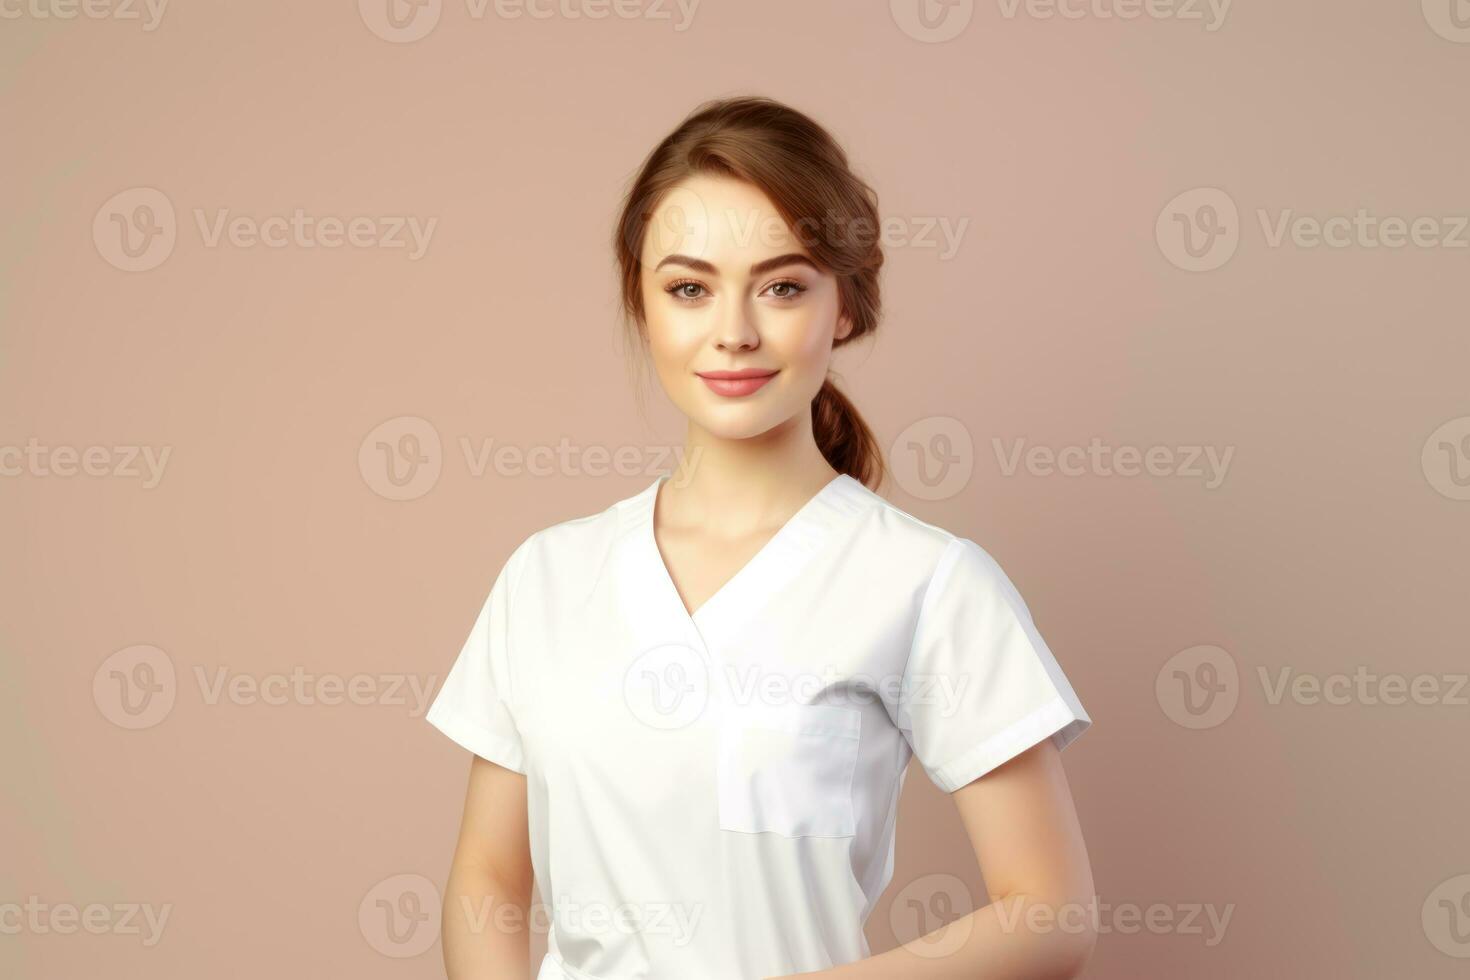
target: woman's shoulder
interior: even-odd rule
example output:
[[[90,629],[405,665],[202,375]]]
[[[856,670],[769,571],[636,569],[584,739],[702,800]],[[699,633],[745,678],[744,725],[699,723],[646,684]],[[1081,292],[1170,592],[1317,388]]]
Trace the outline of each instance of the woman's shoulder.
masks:
[[[990,579],[1000,579],[1003,575],[998,560],[969,532],[946,527],[920,517],[864,486],[862,493],[872,501],[868,513],[873,544],[919,579],[930,582],[947,580],[957,572]]]
[[[866,520],[887,543],[934,554],[936,558],[961,536],[947,528],[922,518],[895,503],[882,494],[854,481],[861,495],[867,501]]]

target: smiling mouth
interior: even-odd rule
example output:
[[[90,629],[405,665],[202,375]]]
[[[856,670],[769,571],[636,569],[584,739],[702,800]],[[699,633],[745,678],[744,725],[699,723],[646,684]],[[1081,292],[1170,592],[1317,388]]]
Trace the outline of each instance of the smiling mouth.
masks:
[[[731,371],[722,370],[695,372],[715,394],[727,397],[741,397],[749,395],[758,390],[777,374],[777,370],[755,369],[744,369]]]

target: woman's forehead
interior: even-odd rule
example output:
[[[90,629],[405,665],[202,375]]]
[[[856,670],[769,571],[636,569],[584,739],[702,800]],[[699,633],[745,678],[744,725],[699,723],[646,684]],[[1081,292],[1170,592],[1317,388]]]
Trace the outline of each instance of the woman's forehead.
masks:
[[[766,195],[756,186],[729,178],[695,177],[681,183],[666,194],[652,213],[643,245],[643,259],[647,268],[655,268],[670,256],[683,256],[701,260],[724,272],[739,272],[763,262],[792,254],[810,257],[807,249]]]

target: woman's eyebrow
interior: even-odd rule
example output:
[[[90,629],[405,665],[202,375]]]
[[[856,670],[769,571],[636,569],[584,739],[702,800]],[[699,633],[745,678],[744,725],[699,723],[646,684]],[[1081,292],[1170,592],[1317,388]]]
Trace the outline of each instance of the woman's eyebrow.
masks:
[[[780,267],[793,264],[800,264],[810,267],[815,273],[820,271],[814,262],[807,256],[799,253],[790,253],[761,261],[750,266],[750,275],[756,276]],[[680,254],[671,254],[662,259],[654,269],[655,273],[667,265],[681,265],[702,273],[710,275],[718,274],[717,268],[708,261]]]

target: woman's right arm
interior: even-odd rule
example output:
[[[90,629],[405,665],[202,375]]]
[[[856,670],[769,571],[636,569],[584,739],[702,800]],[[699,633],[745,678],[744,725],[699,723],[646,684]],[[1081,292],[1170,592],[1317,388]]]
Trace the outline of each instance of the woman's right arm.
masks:
[[[480,757],[473,756],[462,821],[443,902],[442,931],[445,966],[449,980],[526,980],[530,973],[530,908],[533,878],[528,831],[526,777]]]

